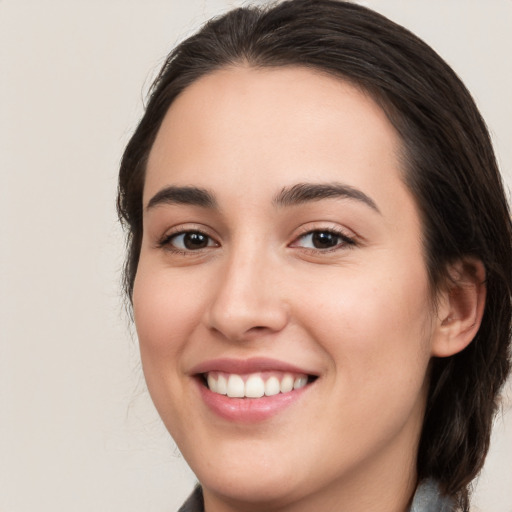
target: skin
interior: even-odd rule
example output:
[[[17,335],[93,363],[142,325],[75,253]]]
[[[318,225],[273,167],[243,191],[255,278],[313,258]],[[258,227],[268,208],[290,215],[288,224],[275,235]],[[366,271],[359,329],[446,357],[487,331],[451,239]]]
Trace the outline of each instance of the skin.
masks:
[[[146,380],[153,400],[165,424],[203,486],[207,512],[252,510],[307,511],[315,510],[401,512],[407,510],[416,485],[415,461],[425,406],[429,361],[433,355],[451,355],[469,343],[483,302],[481,289],[471,285],[458,308],[459,292],[439,294],[439,309],[433,310],[421,239],[421,226],[414,199],[403,182],[399,159],[400,139],[380,108],[369,96],[342,80],[301,68],[256,69],[240,66],[214,72],[189,86],[170,107],[150,153],[144,192],[144,235],[132,301]],[[319,377],[293,404],[266,421],[241,424],[218,417],[202,401],[192,369],[202,362],[221,357],[240,359],[268,357],[291,363]],[[334,197],[276,206],[275,198],[283,189],[298,184],[342,184],[365,194],[375,206],[358,198]],[[210,191],[217,206],[162,202],[147,206],[157,193],[169,186],[193,186]],[[308,233],[335,230],[352,241],[334,237],[338,244],[329,249],[315,248]],[[207,234],[207,246],[196,250],[184,249],[179,234],[190,230]]]

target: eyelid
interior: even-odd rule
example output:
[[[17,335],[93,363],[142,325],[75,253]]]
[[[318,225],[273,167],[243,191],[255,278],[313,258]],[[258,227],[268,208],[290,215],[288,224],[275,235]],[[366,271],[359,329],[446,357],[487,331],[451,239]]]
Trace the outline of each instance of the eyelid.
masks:
[[[351,248],[358,245],[359,242],[358,237],[355,233],[338,225],[318,223],[313,223],[301,227],[298,233],[294,236],[293,240],[289,245],[289,247],[301,249],[305,251],[323,254],[340,250]],[[315,248],[301,247],[297,242],[305,237],[320,232],[331,233],[337,236],[341,239],[342,242],[331,248]]]
[[[323,254],[330,252],[347,249],[358,245],[360,241],[358,235],[351,230],[330,222],[315,222],[301,226],[293,237],[292,242],[288,244],[288,247],[300,249],[309,252]],[[221,246],[217,237],[208,226],[200,224],[180,224],[167,229],[163,235],[155,243],[156,248],[168,250],[168,251],[185,255],[199,254],[204,251]],[[339,243],[332,247],[325,248],[301,247],[300,240],[307,236],[319,232],[324,232],[333,234],[341,239]],[[206,247],[195,249],[184,249],[174,246],[170,243],[173,238],[188,233],[200,233],[209,239],[209,243]]]
[[[165,233],[156,241],[156,247],[180,254],[196,254],[213,247],[219,247],[220,243],[218,242],[217,237],[211,234],[211,230],[206,227],[207,226],[196,224],[184,224],[175,226],[165,231]],[[209,240],[214,242],[214,245],[208,245],[207,247],[195,250],[191,249],[181,249],[177,247],[173,247],[170,242],[175,237],[186,234],[188,233],[199,233],[209,238]]]

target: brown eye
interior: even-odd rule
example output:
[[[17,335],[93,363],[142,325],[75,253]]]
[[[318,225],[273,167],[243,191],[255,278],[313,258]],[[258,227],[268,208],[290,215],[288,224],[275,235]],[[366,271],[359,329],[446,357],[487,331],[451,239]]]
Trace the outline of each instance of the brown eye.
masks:
[[[335,248],[340,248],[347,246],[354,245],[355,241],[343,234],[329,230],[315,230],[301,236],[293,245],[308,249],[321,250],[327,250]]]
[[[331,232],[327,232],[317,231],[312,234],[311,241],[313,246],[318,249],[326,249],[331,248],[337,245],[340,240],[340,236],[336,234]]]
[[[200,233],[186,233],[183,238],[183,243],[186,248],[192,250],[196,249],[200,249],[208,246],[208,237]]]
[[[169,238],[167,244],[177,249],[185,251],[191,251],[203,249],[209,247],[213,247],[217,245],[209,236],[201,232],[195,231],[188,231],[190,232],[185,232],[174,235]]]

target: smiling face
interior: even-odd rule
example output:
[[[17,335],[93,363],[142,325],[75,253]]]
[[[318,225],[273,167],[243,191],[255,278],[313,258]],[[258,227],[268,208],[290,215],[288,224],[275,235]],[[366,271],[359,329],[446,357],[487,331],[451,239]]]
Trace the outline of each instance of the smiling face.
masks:
[[[349,510],[405,510],[415,485],[415,458],[425,406],[427,371],[438,322],[433,311],[421,240],[421,226],[413,198],[402,181],[399,161],[400,139],[382,111],[369,96],[341,80],[301,68],[255,69],[242,67],[220,70],[195,82],[171,105],[149,156],[144,194],[144,235],[132,299],[146,381],[159,414],[204,488],[207,510],[227,510],[226,505],[259,504],[263,509],[312,510],[343,502]]]

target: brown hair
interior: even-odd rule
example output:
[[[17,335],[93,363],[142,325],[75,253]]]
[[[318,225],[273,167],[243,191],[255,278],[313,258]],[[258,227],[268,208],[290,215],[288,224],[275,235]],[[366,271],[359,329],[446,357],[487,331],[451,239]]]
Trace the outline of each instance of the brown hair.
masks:
[[[243,62],[255,67],[298,65],[320,70],[342,78],[369,92],[384,110],[403,140],[404,179],[416,199],[422,217],[425,257],[433,291],[446,281],[448,264],[471,257],[481,260],[486,268],[487,303],[479,333],[467,349],[452,357],[432,360],[430,389],[417,462],[418,477],[437,479],[446,495],[456,497],[462,510],[469,511],[469,484],[481,469],[487,452],[499,392],[510,370],[510,355],[512,264],[512,227],[507,203],[487,129],[469,93],[453,71],[431,48],[407,30],[375,12],[354,4],[333,0],[289,0],[268,8],[240,8],[209,22],[195,35],[181,43],[168,57],[152,88],[145,113],[123,155],[119,177],[118,209],[120,217],[128,232],[128,249],[124,281],[126,293],[131,298],[142,239],[142,198],[147,158],[162,121],[171,103],[191,83],[214,70]]]

